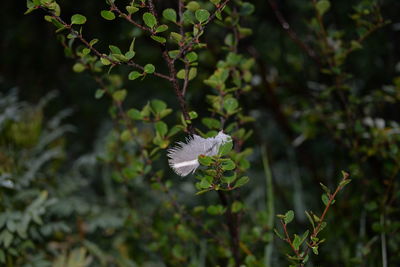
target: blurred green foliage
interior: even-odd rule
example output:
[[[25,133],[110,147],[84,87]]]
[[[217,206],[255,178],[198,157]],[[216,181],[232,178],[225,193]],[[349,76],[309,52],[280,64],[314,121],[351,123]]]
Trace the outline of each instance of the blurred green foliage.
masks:
[[[399,206],[400,132],[398,111],[400,98],[399,2],[395,0],[319,1],[180,1],[148,1],[69,1],[36,0],[25,3],[10,1],[3,4],[0,64],[0,263],[9,266],[240,266],[287,266],[289,260],[293,266],[395,266],[400,264]],[[221,148],[218,155],[199,157],[201,167],[195,174],[180,180],[168,167],[166,149],[193,133],[207,137],[215,136],[221,129],[233,139]],[[22,16],[27,9],[33,14]],[[347,172],[353,182],[343,188],[349,182]]]

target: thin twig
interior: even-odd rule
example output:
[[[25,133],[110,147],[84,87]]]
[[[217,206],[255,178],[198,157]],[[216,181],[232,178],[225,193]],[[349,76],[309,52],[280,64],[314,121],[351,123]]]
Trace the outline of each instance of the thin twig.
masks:
[[[319,65],[321,65],[321,62],[314,50],[301,40],[296,33],[291,27],[280,11],[278,7],[276,2],[273,0],[268,0],[269,4],[271,7],[273,11],[281,26],[293,41],[312,59]]]
[[[111,11],[115,11],[118,15],[126,20],[130,23],[142,30],[150,33],[153,34],[155,33],[153,29],[146,27],[138,23],[131,18],[131,16],[126,14],[119,9],[115,4],[116,3],[111,3],[111,7],[110,9]]]
[[[239,231],[237,223],[236,216],[232,213],[231,209],[231,205],[228,202],[226,195],[223,191],[218,190],[217,192],[219,197],[222,204],[226,209],[226,210],[225,214],[228,228],[231,239],[231,247],[232,255],[235,261],[235,266],[238,267],[240,266],[240,255],[239,250],[240,246],[239,237]]]

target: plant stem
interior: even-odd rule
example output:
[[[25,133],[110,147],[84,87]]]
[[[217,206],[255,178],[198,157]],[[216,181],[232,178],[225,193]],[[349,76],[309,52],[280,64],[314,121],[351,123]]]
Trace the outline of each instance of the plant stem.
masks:
[[[231,212],[231,208],[228,202],[226,195],[223,191],[219,190],[217,192],[221,202],[226,209],[226,221],[228,228],[230,236],[231,246],[231,250],[233,257],[235,261],[235,266],[238,267],[242,264],[240,264],[239,239],[239,232],[238,217]]]
[[[261,151],[265,177],[266,179],[266,188],[265,193],[266,197],[265,197],[267,212],[268,217],[267,222],[268,231],[271,231],[274,227],[274,214],[275,212],[274,207],[274,203],[273,184],[272,175],[268,159],[267,151],[266,145],[264,145]],[[271,267],[271,259],[273,247],[273,239],[266,245],[265,250],[264,259],[265,263],[265,267]]]

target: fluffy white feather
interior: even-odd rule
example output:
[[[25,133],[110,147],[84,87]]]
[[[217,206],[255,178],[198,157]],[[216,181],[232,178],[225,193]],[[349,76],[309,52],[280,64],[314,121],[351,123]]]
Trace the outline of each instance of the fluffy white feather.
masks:
[[[193,135],[186,139],[186,143],[182,142],[177,142],[177,145],[169,149],[167,154],[170,167],[179,175],[182,176],[186,176],[191,173],[194,173],[199,166],[198,157],[201,155],[212,156],[217,155],[219,149],[221,145],[227,142],[231,141],[231,137],[227,135],[220,131],[217,136],[208,138],[203,138],[197,135]]]

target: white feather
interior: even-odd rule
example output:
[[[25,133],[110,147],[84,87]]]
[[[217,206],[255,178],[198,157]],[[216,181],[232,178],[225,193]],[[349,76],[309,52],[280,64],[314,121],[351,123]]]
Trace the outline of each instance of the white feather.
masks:
[[[200,136],[194,135],[186,139],[186,143],[182,142],[178,142],[177,145],[169,149],[167,154],[170,167],[180,176],[186,176],[191,173],[194,173],[199,166],[198,157],[201,155],[212,156],[217,155],[219,149],[221,145],[227,142],[231,141],[231,137],[227,135],[220,131],[217,136],[208,138],[203,138]]]

